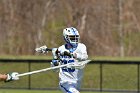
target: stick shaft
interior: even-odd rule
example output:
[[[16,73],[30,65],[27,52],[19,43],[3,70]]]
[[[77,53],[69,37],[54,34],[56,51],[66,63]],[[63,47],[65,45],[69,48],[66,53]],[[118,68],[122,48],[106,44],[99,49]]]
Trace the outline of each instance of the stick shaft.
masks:
[[[52,48],[47,48],[46,51],[52,51]]]
[[[75,65],[73,63],[70,63],[62,65],[58,66],[52,67],[47,68],[34,71],[24,73],[16,75],[19,77],[29,75],[38,73],[47,71],[60,68],[65,67],[70,65],[73,66]],[[83,64],[86,64],[90,62],[90,60],[87,60],[79,63]]]
[[[70,64],[67,64],[63,65],[52,67],[47,68],[34,71],[24,73],[16,75],[18,76],[21,77],[19,76],[24,76],[34,74],[47,71],[51,70],[56,69],[67,66],[68,65]]]

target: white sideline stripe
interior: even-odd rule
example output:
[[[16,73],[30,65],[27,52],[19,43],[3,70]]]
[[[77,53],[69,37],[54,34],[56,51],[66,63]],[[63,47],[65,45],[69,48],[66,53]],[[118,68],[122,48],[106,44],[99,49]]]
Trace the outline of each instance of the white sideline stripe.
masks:
[[[33,74],[47,71],[60,68],[65,67],[71,65],[75,65],[73,63],[69,63],[67,64],[62,65],[58,66],[52,67],[47,68],[34,71],[24,73],[16,75],[19,76],[17,77],[29,75]],[[85,60],[87,61],[78,62],[82,64],[80,65],[83,65],[88,63],[92,60]]]

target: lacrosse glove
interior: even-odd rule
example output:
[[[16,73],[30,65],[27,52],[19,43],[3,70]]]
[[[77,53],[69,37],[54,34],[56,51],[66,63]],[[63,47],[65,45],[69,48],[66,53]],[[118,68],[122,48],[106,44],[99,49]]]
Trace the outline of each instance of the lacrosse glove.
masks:
[[[7,82],[15,80],[19,80],[19,77],[17,75],[19,74],[17,72],[14,72],[6,74],[7,75],[7,79],[4,81]]]

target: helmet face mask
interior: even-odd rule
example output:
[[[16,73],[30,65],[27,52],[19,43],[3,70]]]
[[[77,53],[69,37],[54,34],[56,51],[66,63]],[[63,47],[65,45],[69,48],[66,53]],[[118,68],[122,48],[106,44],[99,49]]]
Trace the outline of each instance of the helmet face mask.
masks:
[[[78,43],[79,43],[79,39],[80,37],[78,32],[76,28],[70,27],[71,28],[67,28],[63,30],[63,33],[64,39],[66,42],[67,43],[73,46],[73,47],[77,47]]]
[[[79,41],[79,36],[77,35],[69,35],[71,36],[67,36],[71,44],[72,43],[78,43]]]

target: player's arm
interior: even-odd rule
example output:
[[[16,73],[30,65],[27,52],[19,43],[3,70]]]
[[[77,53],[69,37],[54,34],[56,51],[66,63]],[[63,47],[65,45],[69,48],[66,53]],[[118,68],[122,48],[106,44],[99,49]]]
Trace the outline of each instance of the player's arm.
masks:
[[[17,75],[19,74],[16,72],[11,72],[13,73],[4,74],[0,74],[0,81],[4,81],[7,82],[15,80],[19,80],[19,77]]]
[[[74,53],[73,54],[75,58],[76,59],[80,61],[88,60],[86,59],[88,58],[86,46],[83,44],[81,44],[80,49],[78,52]]]
[[[0,74],[0,81],[5,81],[7,79],[7,75],[5,74]]]
[[[67,50],[60,51],[61,56],[62,55],[66,55],[67,56],[72,57],[79,61],[83,61],[87,60],[88,57],[87,52],[86,46],[83,44],[82,43],[79,47],[78,51],[77,51],[73,53],[71,53]]]
[[[53,48],[52,51],[53,59],[51,63],[52,66],[58,66],[59,64],[59,60],[60,62],[59,57],[59,55],[58,48]]]

